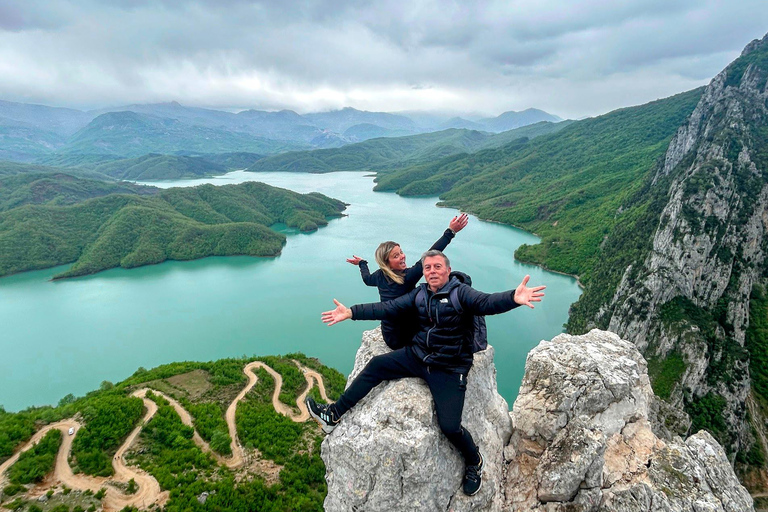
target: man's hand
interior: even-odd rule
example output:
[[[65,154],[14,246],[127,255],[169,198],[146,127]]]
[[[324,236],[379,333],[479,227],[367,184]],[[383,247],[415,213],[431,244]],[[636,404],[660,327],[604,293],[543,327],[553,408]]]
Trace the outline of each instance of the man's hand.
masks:
[[[520,285],[516,288],[514,296],[515,302],[520,305],[526,305],[531,308],[535,308],[532,302],[540,302],[545,293],[540,292],[547,287],[545,286],[540,286],[531,288],[527,287],[530,276],[526,275]]]
[[[356,256],[352,255],[354,256],[345,260],[349,263],[357,266],[363,259],[363,258]]]
[[[335,299],[333,299],[334,304],[337,306],[335,310],[327,311],[322,313],[322,321],[330,326],[348,319],[352,319],[352,311],[341,303]]]
[[[463,213],[459,216],[457,216],[452,219],[449,224],[449,229],[451,229],[454,233],[458,233],[460,231],[466,226],[468,222],[468,218],[467,214]]]

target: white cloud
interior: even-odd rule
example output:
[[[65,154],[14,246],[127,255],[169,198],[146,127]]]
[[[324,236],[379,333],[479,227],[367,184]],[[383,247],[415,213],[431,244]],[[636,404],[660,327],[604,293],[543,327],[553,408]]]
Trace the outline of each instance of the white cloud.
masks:
[[[746,43],[768,31],[768,5],[763,1],[636,0],[623,2],[546,0],[465,2],[437,0],[364,2],[303,0],[256,2],[241,0],[156,1],[122,0],[106,4],[92,0],[11,1],[0,6],[0,99],[86,108],[132,103],[176,100],[184,104],[225,108],[291,108],[302,112],[347,106],[371,110],[446,109],[497,114],[505,110],[537,107],[568,118],[592,115],[678,93],[703,84],[735,58]]]

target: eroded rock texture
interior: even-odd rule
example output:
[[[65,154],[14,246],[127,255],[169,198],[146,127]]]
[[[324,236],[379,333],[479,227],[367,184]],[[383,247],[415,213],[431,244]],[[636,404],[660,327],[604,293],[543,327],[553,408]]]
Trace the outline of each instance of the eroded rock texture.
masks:
[[[339,426],[323,441],[322,454],[327,470],[328,494],[324,506],[326,511],[437,511],[502,510],[502,461],[503,447],[509,437],[511,425],[507,403],[497,392],[495,367],[493,363],[493,347],[475,356],[475,364],[469,375],[462,425],[470,431],[485,457],[485,478],[481,491],[472,498],[464,496],[460,488],[464,465],[462,457],[443,435],[438,426],[430,391],[422,380],[411,378],[381,384],[344,416]],[[364,333],[350,382],[373,356],[389,351],[378,329]]]
[[[583,336],[559,335],[550,342],[544,341],[529,353],[523,383],[511,414],[514,430],[509,444],[505,449],[506,469],[504,477],[505,510],[562,512],[718,511],[731,512],[753,510],[751,497],[739,483],[721,446],[704,430],[683,441],[680,437],[660,439],[651,428],[653,395],[648,378],[646,363],[634,345],[609,332],[594,330]]]

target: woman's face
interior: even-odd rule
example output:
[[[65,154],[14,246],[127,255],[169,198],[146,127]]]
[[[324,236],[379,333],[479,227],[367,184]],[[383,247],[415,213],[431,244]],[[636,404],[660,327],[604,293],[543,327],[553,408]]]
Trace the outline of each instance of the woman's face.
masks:
[[[393,270],[406,270],[406,260],[405,255],[401,250],[400,246],[396,246],[389,252],[388,263],[389,267]]]

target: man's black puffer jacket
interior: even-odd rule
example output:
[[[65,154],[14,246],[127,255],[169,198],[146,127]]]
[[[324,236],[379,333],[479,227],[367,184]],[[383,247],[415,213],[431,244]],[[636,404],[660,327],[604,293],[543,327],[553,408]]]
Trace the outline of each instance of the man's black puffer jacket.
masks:
[[[418,314],[420,330],[414,338],[414,345],[410,348],[426,364],[459,373],[466,373],[472,366],[471,338],[473,327],[472,316],[477,315],[492,315],[506,312],[518,306],[514,299],[514,290],[488,294],[476,290],[453,277],[446,285],[434,294],[425,282],[408,294],[390,301],[352,306],[352,320],[360,320],[393,319],[400,314],[414,311]],[[462,314],[455,310],[449,298],[450,290],[457,288],[457,297],[463,310]],[[421,287],[424,291],[426,300],[420,308],[416,303],[416,295]]]

